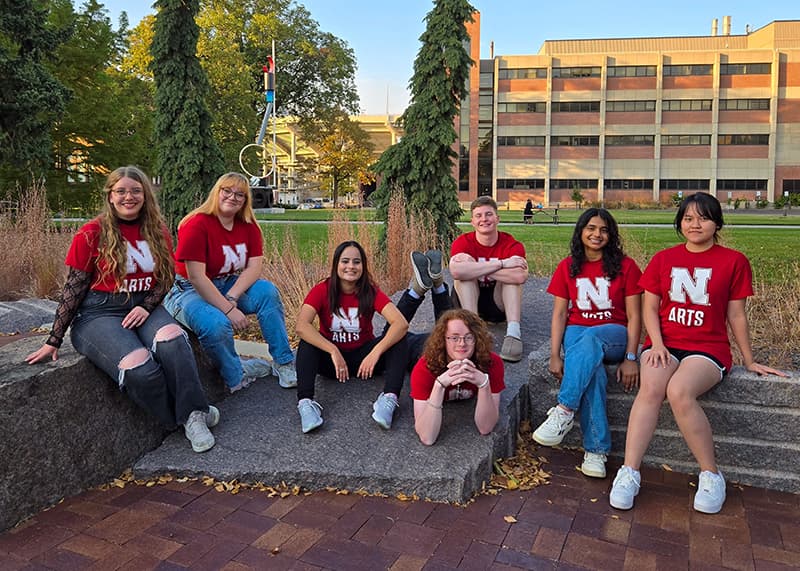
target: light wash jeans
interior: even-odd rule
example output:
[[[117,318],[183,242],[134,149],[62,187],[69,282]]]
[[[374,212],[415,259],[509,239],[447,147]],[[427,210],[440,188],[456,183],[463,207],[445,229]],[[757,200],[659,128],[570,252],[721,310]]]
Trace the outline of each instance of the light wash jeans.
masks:
[[[203,348],[219,371],[227,387],[234,387],[242,381],[244,371],[234,345],[234,332],[231,322],[223,312],[203,299],[188,280],[178,277],[163,303],[172,316],[196,334]],[[260,278],[238,299],[237,308],[246,314],[256,314],[263,337],[269,346],[270,353],[277,364],[291,363],[294,359],[288,340],[283,306],[276,285]],[[213,284],[225,296],[239,276],[231,275],[213,279]]]
[[[90,291],[81,304],[71,326],[71,341],[75,349],[114,380],[122,390],[139,406],[157,418],[167,427],[184,424],[191,412],[197,410],[208,412],[208,403],[200,382],[194,356],[185,333],[167,341],[155,341],[156,334],[162,327],[176,323],[162,306],[156,307],[141,326],[129,329],[122,327],[122,321],[129,311],[143,300],[146,294],[142,292],[128,294]],[[149,358],[142,364],[129,369],[119,369],[118,365],[125,356],[142,347],[150,350]]]
[[[564,336],[564,372],[558,397],[559,403],[579,413],[585,451],[595,453],[606,454],[610,451],[611,441],[606,409],[607,384],[608,380],[604,364],[619,362],[624,358],[627,341],[627,327],[617,324],[606,324],[589,327],[574,325],[567,326]]]

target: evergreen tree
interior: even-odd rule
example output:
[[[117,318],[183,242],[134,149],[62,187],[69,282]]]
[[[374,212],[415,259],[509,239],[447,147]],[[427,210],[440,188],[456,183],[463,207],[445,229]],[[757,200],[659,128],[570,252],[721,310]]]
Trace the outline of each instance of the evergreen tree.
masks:
[[[55,79],[45,64],[56,48],[71,35],[70,26],[59,28],[48,21],[49,11],[42,3],[31,0],[0,0],[0,91],[0,182],[12,188],[15,181],[25,184],[24,176],[40,177],[51,161],[50,127],[53,122],[58,120],[64,110],[70,95],[69,90]]]
[[[472,21],[473,7],[465,0],[436,0],[433,9],[426,15],[427,27],[420,39],[422,44],[414,63],[414,74],[411,80],[411,102],[401,118],[405,133],[400,142],[385,151],[373,169],[382,176],[381,184],[374,195],[382,218],[386,220],[391,192],[402,191],[410,212],[427,212],[433,219],[441,245],[448,244],[458,232],[456,224],[462,213],[457,197],[457,187],[452,171],[457,154],[453,148],[457,135],[454,124],[463,97],[468,88],[469,70],[473,63],[465,46],[469,39],[465,24]]]
[[[156,0],[157,12],[151,53],[153,57],[152,67],[156,88],[155,100],[156,106],[155,134],[158,147],[158,173],[162,178],[161,205],[168,222],[174,228],[180,218],[202,201],[215,181],[223,172],[222,156],[211,130],[212,118],[206,103],[209,87],[207,78],[196,54],[199,31],[195,20],[199,7],[199,0]]]

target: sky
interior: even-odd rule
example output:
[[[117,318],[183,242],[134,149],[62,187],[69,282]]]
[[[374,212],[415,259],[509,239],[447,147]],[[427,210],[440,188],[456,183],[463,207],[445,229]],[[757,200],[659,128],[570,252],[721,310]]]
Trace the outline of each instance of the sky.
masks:
[[[545,40],[566,39],[711,35],[712,20],[717,17],[721,34],[723,15],[731,16],[731,34],[744,34],[746,25],[755,30],[775,20],[800,20],[800,2],[793,0],[742,1],[738,0],[674,0],[655,4],[626,0],[611,2],[588,1],[472,0],[471,5],[481,12],[481,59],[490,58],[490,43],[494,42],[494,55],[520,55],[537,53]],[[419,38],[425,28],[424,18],[433,6],[433,0],[295,0],[307,8],[322,31],[331,33],[348,43],[355,53],[358,63],[356,79],[363,114],[400,114],[409,103],[407,85],[413,73],[413,63],[420,46]],[[149,0],[100,0],[106,7],[115,26],[120,11],[127,11],[131,28],[145,15],[154,11]],[[280,83],[280,46],[276,46],[277,73],[276,82]]]

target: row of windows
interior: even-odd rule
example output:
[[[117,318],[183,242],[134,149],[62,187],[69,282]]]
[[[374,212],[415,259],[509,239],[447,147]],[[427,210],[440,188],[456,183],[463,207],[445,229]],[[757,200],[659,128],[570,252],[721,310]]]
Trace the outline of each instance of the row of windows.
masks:
[[[553,113],[562,112],[600,112],[600,101],[568,101],[566,102],[553,102],[551,107]]]
[[[652,77],[656,76],[657,66],[654,65],[650,66],[609,66],[607,69],[607,77]]]
[[[698,100],[690,100],[664,100],[662,103],[662,111],[710,111],[712,108],[712,100],[708,99]]]
[[[767,179],[718,179],[716,186],[717,191],[751,190],[760,191],[767,191]],[[710,179],[660,179],[661,190],[688,191],[708,191],[710,187]],[[605,179],[604,184],[604,190],[652,190],[654,186],[654,179]],[[518,190],[545,189],[545,179],[497,179],[497,188]],[[555,190],[572,189],[595,189],[598,185],[597,179],[550,179],[550,188]],[[800,191],[800,180],[784,180],[784,191]]]
[[[720,64],[720,75],[767,75],[771,73],[771,63],[734,63],[732,64]],[[663,76],[696,76],[713,75],[713,64],[681,64],[679,65],[663,65]],[[652,65],[644,66],[607,66],[607,77],[655,77],[657,73],[657,66]],[[598,66],[584,66],[580,67],[552,67],[552,78],[575,78],[600,77],[602,68]],[[498,79],[547,79],[547,68],[500,68],[498,72]]]
[[[546,139],[545,136],[498,136],[498,146],[545,146]]]
[[[662,105],[662,111],[712,111],[712,99],[679,99],[677,100],[663,100]],[[606,112],[640,112],[655,111],[657,101],[651,100],[628,100],[624,101],[606,101]],[[770,99],[719,99],[720,110],[769,110]],[[569,101],[569,102],[552,102],[552,112],[600,112],[600,101]],[[498,112],[546,112],[546,102],[531,102],[529,103],[498,103]],[[532,111],[530,106],[534,106]]]
[[[605,135],[605,142],[606,146],[653,146],[655,142],[655,135],[633,134],[635,135]],[[661,146],[706,146],[711,144],[711,135],[661,135]],[[769,134],[735,134],[733,135],[718,135],[718,145],[769,145]],[[576,136],[551,136],[551,146],[599,146],[599,136]],[[544,136],[498,136],[498,146],[544,146],[546,141]]]

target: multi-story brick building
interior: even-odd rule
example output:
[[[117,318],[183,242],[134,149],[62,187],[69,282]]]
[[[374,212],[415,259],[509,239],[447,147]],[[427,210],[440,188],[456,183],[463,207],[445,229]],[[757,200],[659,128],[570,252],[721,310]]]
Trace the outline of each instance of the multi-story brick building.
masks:
[[[470,53],[476,62],[458,126],[460,141],[457,171],[460,201],[468,201],[479,195],[492,195],[500,202],[532,200],[545,205],[570,202],[574,190],[579,188],[586,200],[611,204],[669,202],[673,194],[707,191],[721,199],[772,200],[787,193],[800,192],[800,21],[776,21],[744,35],[730,35],[730,17],[723,18],[722,34],[716,35],[716,20],[710,36],[545,41],[537,55],[500,55],[479,61],[480,14],[475,13],[475,21],[468,25],[471,34]]]

